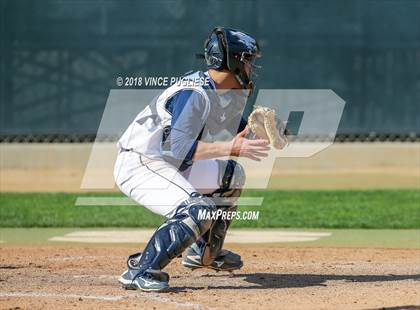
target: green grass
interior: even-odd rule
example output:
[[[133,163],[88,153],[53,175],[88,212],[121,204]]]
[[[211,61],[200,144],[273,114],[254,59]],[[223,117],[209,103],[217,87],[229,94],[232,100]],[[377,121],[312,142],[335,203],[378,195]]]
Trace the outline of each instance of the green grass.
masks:
[[[420,190],[395,190],[343,191],[246,191],[242,197],[264,197],[264,205],[257,207],[240,207],[240,210],[260,210],[259,221],[235,221],[232,227],[255,227],[331,228],[420,228]],[[157,227],[164,219],[141,206],[75,206],[76,198],[82,196],[119,196],[119,194],[111,193],[0,193],[0,227]]]

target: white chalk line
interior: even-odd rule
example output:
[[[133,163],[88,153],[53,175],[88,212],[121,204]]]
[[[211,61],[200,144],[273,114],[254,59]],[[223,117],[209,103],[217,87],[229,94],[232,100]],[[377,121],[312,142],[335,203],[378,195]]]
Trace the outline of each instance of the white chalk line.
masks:
[[[118,301],[129,297],[124,296],[117,296],[95,295],[89,295],[67,294],[51,293],[39,292],[0,292],[0,297],[30,297],[47,298],[68,299],[72,299],[77,298],[98,300],[107,301]]]
[[[93,260],[104,259],[108,260],[115,259],[121,260],[122,259],[126,259],[126,257],[122,256],[63,256],[59,257],[52,257],[47,259],[47,260],[52,261],[58,261],[77,260]]]
[[[139,298],[143,299],[147,299],[173,305],[173,306],[189,308],[201,310],[211,310],[211,308],[203,306],[189,302],[181,302],[177,301],[158,293],[149,293],[137,291],[128,295],[118,295],[114,296],[102,295],[90,295],[68,294],[53,293],[39,292],[0,292],[0,297],[20,297],[43,298],[66,299],[85,299],[105,301],[120,301],[126,299],[135,299]]]
[[[78,279],[90,278],[99,279],[110,279],[115,280],[117,281],[119,277],[115,275],[73,275],[73,278]]]
[[[72,242],[95,243],[147,243],[155,231],[152,229],[143,229],[127,230],[122,229],[118,230],[87,230],[75,231],[68,233],[63,236],[56,236],[49,239],[49,241],[60,242]],[[331,236],[332,232],[319,232],[297,231],[265,230],[262,229],[258,230],[232,230],[228,231],[225,243],[273,243],[296,242],[309,242],[318,240],[318,239]]]
[[[189,302],[179,302],[172,299],[161,294],[157,293],[147,293],[143,292],[141,294],[143,295],[139,296],[134,296],[137,298],[141,298],[139,297],[150,299],[161,302],[166,303],[180,307],[186,307],[195,309],[200,310],[211,310],[212,308]]]

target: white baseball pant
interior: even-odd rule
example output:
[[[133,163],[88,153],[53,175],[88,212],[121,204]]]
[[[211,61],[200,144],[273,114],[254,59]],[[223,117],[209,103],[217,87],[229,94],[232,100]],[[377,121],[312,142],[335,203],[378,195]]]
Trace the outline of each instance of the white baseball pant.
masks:
[[[162,159],[157,157],[149,157],[130,151],[119,152],[114,169],[114,175],[116,183],[122,192],[126,195],[153,212],[169,218],[173,216],[178,206],[184,201],[189,198],[191,193],[196,192],[203,194],[208,194],[213,192],[219,188],[219,172],[218,161],[214,160],[201,160],[195,161],[193,165],[185,171],[181,172],[175,167]]]

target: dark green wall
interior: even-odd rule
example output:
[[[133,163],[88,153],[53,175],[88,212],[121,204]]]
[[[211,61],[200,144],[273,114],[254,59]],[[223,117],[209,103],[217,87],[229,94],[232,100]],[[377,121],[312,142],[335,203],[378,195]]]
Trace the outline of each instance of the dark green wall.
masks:
[[[1,43],[0,134],[95,134],[110,87],[115,88],[115,77],[123,76],[179,75],[191,69],[204,68],[194,56],[196,52],[201,52],[203,40],[215,25],[227,25],[240,28],[258,37],[263,49],[262,70],[258,84],[259,88],[304,89],[332,89],[348,103],[338,132],[342,134],[360,133],[403,134],[420,134],[420,0],[294,1],[144,1],[82,0],[56,1],[4,1],[0,2]]]

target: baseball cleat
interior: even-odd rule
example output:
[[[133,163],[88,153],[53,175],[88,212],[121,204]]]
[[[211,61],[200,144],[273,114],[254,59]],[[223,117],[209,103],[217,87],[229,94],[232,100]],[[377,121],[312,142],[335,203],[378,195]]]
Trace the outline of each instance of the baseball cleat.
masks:
[[[137,289],[137,288],[133,283],[133,281],[135,277],[139,272],[139,270],[128,269],[121,274],[118,280],[122,287],[126,289]]]
[[[241,256],[237,254],[227,250],[221,250],[218,256],[214,260],[212,264],[208,265],[203,265],[201,262],[201,255],[197,252],[198,248],[193,245],[187,249],[186,253],[182,262],[184,266],[193,270],[200,268],[209,268],[218,271],[232,271],[240,269],[243,265],[241,258]]]
[[[128,289],[135,290],[139,289],[143,291],[151,291],[158,292],[167,291],[169,288],[169,275],[164,272],[150,269],[140,273],[136,270],[127,270],[120,276],[119,281],[122,285],[123,288]]]

